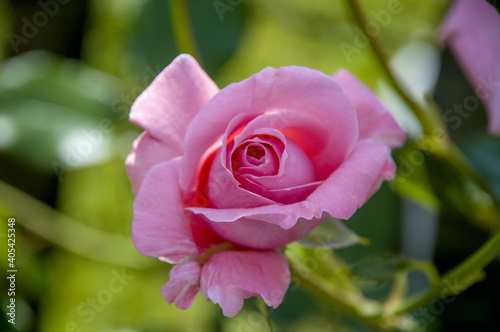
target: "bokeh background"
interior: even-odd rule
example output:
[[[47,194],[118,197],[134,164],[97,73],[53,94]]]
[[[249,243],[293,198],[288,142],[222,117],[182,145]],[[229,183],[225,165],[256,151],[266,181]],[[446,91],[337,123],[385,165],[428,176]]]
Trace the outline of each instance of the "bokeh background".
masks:
[[[193,306],[185,312],[167,304],[160,295],[160,286],[168,280],[169,265],[137,254],[130,238],[133,197],[123,162],[140,130],[128,122],[128,112],[134,100],[179,52],[174,39],[169,0],[0,0],[0,237],[5,254],[0,254],[2,276],[7,269],[6,218],[16,217],[17,312],[15,330],[22,331],[263,331],[265,326],[253,299],[248,299],[242,312],[232,319],[224,318],[219,307],[198,295]],[[201,57],[202,66],[220,87],[246,78],[267,66],[302,65],[330,74],[343,67],[354,73],[387,103],[401,124],[413,135],[418,135],[419,126],[389,86],[371,50],[361,39],[345,1],[325,0],[231,0],[189,0],[189,17]],[[441,166],[442,182],[429,181],[429,174],[435,171],[429,163],[408,162],[412,147],[411,142],[393,155],[401,169],[398,184],[386,185],[345,224],[372,243],[367,247],[357,246],[337,251],[353,268],[353,277],[363,285],[367,295],[376,298],[384,297],[391,284],[391,274],[401,256],[434,261],[442,273],[457,264],[488,238],[489,230],[470,222],[471,216],[459,208],[461,201],[441,201],[438,190],[454,192],[453,182],[460,177]],[[474,93],[449,52],[437,40],[436,35],[450,2],[444,0],[400,1],[401,13],[380,17],[391,1],[363,1],[393,57],[393,64],[418,96],[430,91],[445,111]],[[485,279],[451,301],[437,301],[413,314],[427,331],[500,331],[500,265],[498,260],[487,267]],[[282,305],[270,314],[276,331],[369,331],[369,328],[308,295],[299,285],[292,284]],[[500,141],[486,133],[486,118],[482,107],[463,120],[457,128],[450,128],[450,134],[500,198]],[[2,306],[1,331],[13,330],[6,317],[7,281],[2,277],[0,298]],[[414,275],[410,286],[418,288],[424,278]]]

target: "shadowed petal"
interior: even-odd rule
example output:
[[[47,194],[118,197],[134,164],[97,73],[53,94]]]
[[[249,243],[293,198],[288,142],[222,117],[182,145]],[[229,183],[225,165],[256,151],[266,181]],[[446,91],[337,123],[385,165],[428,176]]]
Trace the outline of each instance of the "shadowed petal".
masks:
[[[464,70],[473,86],[476,94],[483,102],[489,114],[489,127],[491,132],[500,135],[500,41],[498,34],[500,27],[500,16],[494,7],[485,1],[467,0],[459,0],[454,3],[446,18],[442,27],[442,39],[451,49]]]

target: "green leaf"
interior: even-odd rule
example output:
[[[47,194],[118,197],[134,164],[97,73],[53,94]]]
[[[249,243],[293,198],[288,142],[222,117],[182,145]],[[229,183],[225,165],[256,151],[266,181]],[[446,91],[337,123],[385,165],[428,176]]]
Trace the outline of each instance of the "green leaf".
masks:
[[[339,220],[332,217],[330,217],[312,231],[305,237],[297,242],[301,245],[308,248],[338,249],[357,244],[361,244],[368,245],[369,240],[361,237],[348,228]]]

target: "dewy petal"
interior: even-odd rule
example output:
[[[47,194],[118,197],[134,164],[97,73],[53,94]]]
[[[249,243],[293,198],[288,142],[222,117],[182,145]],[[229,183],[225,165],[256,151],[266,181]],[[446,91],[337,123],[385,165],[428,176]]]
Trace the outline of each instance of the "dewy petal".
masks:
[[[287,261],[282,254],[274,251],[223,251],[213,255],[202,270],[201,279],[201,290],[206,298],[220,305],[226,317],[232,317],[241,310],[245,298],[256,296],[261,296],[269,307],[277,308],[281,304],[290,282],[290,274]]]
[[[164,143],[180,155],[184,154],[184,138],[188,124],[203,106],[218,92],[218,88],[215,84],[199,65],[193,57],[187,54],[181,54],[173,60],[171,64],[164,69],[134,102],[130,114],[130,120],[134,123],[148,131],[151,135]]]
[[[374,93],[347,70],[341,69],[334,74],[333,78],[338,81],[347,96],[353,104],[358,116],[359,130],[359,140],[367,139],[386,144],[391,147],[398,147],[402,145],[406,139],[406,135],[405,131],[401,129],[390,112],[386,108],[379,100]]]
[[[275,204],[253,208],[231,209],[186,208],[198,214],[202,214],[209,220],[216,222],[233,222],[240,219],[247,218],[280,225],[284,229],[291,229],[300,218],[308,220],[321,217],[325,212],[338,219],[349,219],[356,210],[363,205],[370,196],[372,189],[382,181],[381,172],[387,177],[386,166],[389,150],[386,145],[369,141],[363,141],[358,144],[352,153],[342,165],[311,194],[302,202],[286,205]],[[250,243],[255,238],[261,234],[248,234],[246,240]]]
[[[177,307],[184,310],[189,308],[193,302],[196,295],[197,294],[200,281],[201,269],[198,263],[193,261],[190,261],[173,267],[170,272],[170,280],[161,287],[161,293],[165,300],[170,304],[175,303]]]
[[[192,234],[183,207],[180,188],[178,182],[178,167],[179,157],[169,161],[160,163],[152,168],[147,174],[134,202],[134,217],[132,223],[132,236],[133,242],[139,252],[145,256],[162,257],[176,264],[187,257],[196,257],[199,251],[193,240]]]
[[[494,7],[485,1],[469,0],[459,0],[454,3],[442,27],[442,39],[451,49],[470,80],[477,95],[485,103],[490,119],[490,130],[500,136],[500,39],[498,35],[500,28],[500,16]]]
[[[178,156],[177,152],[173,150],[168,146],[162,142],[151,136],[148,132],[145,131],[134,141],[132,149],[125,162],[127,172],[132,184],[134,194],[137,194],[141,184],[149,169],[160,162],[169,160]]]
[[[200,111],[190,124],[186,133],[185,148],[185,154],[181,161],[180,183],[185,195],[197,187],[196,178],[202,166],[204,156],[211,146],[219,142],[231,120],[238,115],[247,116],[251,119],[272,110],[282,110],[287,109],[309,114],[314,118],[327,123],[333,122],[331,133],[328,137],[331,141],[336,143],[342,154],[346,155],[350,153],[356,144],[358,137],[358,128],[356,114],[352,106],[335,80],[329,76],[316,70],[300,67],[284,67],[279,69],[267,68],[243,81],[229,85],[216,94]]]

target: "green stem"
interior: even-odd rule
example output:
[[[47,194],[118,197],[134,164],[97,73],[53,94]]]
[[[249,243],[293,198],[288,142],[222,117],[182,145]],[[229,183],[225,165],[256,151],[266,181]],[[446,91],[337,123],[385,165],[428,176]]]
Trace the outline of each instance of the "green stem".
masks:
[[[442,136],[442,139],[433,139],[435,152],[448,159],[457,168],[493,199],[495,198],[486,182],[480,177],[460,151],[451,141],[449,137],[448,132],[442,118],[440,108],[432,98],[426,98],[426,103],[425,107],[413,99],[404,83],[399,80],[389,65],[389,56],[384,43],[377,34],[371,34],[365,33],[379,62],[394,89],[410,108],[421,123],[425,134],[429,135],[434,138],[434,136]],[[350,7],[358,24],[363,31],[369,22],[369,20],[359,0],[349,0]],[[500,220],[500,203],[495,202],[497,214]]]
[[[457,283],[460,285],[467,283],[470,278],[472,277],[494,260],[500,253],[500,231],[499,231],[475,252],[465,260],[448,272],[442,277],[442,284],[445,288],[449,284]]]
[[[446,131],[446,128],[442,120],[436,112],[430,112],[414,100],[403,83],[397,77],[389,65],[389,56],[384,44],[377,34],[373,34],[365,33],[371,45],[374,52],[378,59],[392,86],[398,94],[412,110],[420,122],[423,128],[425,134],[432,135],[435,128],[440,128]],[[358,0],[349,0],[350,6],[359,26],[363,31],[369,22],[368,18],[362,6]]]
[[[198,50],[191,27],[189,16],[189,12],[187,4],[187,0],[169,0],[171,18],[174,32],[174,36],[180,53],[186,53],[191,54],[201,65],[201,57]]]
[[[299,286],[305,288],[313,295],[322,299],[334,307],[369,324],[373,324],[379,318],[382,311],[381,307],[376,301],[364,298],[361,294],[346,290],[323,279],[310,271],[299,262],[295,258],[287,252],[285,254],[289,262],[292,278]]]
[[[148,263],[137,252],[131,242],[130,237],[106,232],[92,228],[72,219],[16,188],[0,180],[0,200],[12,214],[16,217],[16,221],[26,229],[72,253],[97,261],[136,268],[145,267]]]
[[[494,196],[486,183],[478,176],[458,149],[450,140],[445,126],[440,115],[439,108],[433,100],[427,99],[426,108],[414,100],[402,82],[396,76],[389,65],[389,56],[382,40],[377,35],[366,33],[371,46],[390,82],[398,94],[412,110],[422,125],[425,134],[433,136],[437,128],[445,138],[442,142],[435,141],[438,153],[449,160],[452,164],[493,198]],[[497,232],[494,236],[464,261],[443,276],[437,286],[433,280],[435,276],[431,275],[431,289],[422,295],[414,296],[397,309],[394,313],[399,314],[410,311],[426,304],[434,298],[449,295],[450,285],[459,285],[458,290],[452,289],[452,293],[457,293],[478,280],[479,272],[500,254],[500,232]],[[349,4],[358,23],[362,29],[370,22],[359,0],[349,0]],[[498,202],[494,202],[497,207]]]
[[[427,304],[434,299],[451,295],[455,295],[462,291],[469,286],[478,281],[481,276],[481,270],[494,260],[500,253],[500,232],[497,232],[493,237],[480,247],[480,248],[461,263],[448,272],[442,277],[438,287],[433,289],[426,293],[412,298],[408,300],[394,312],[397,314],[412,311]]]

